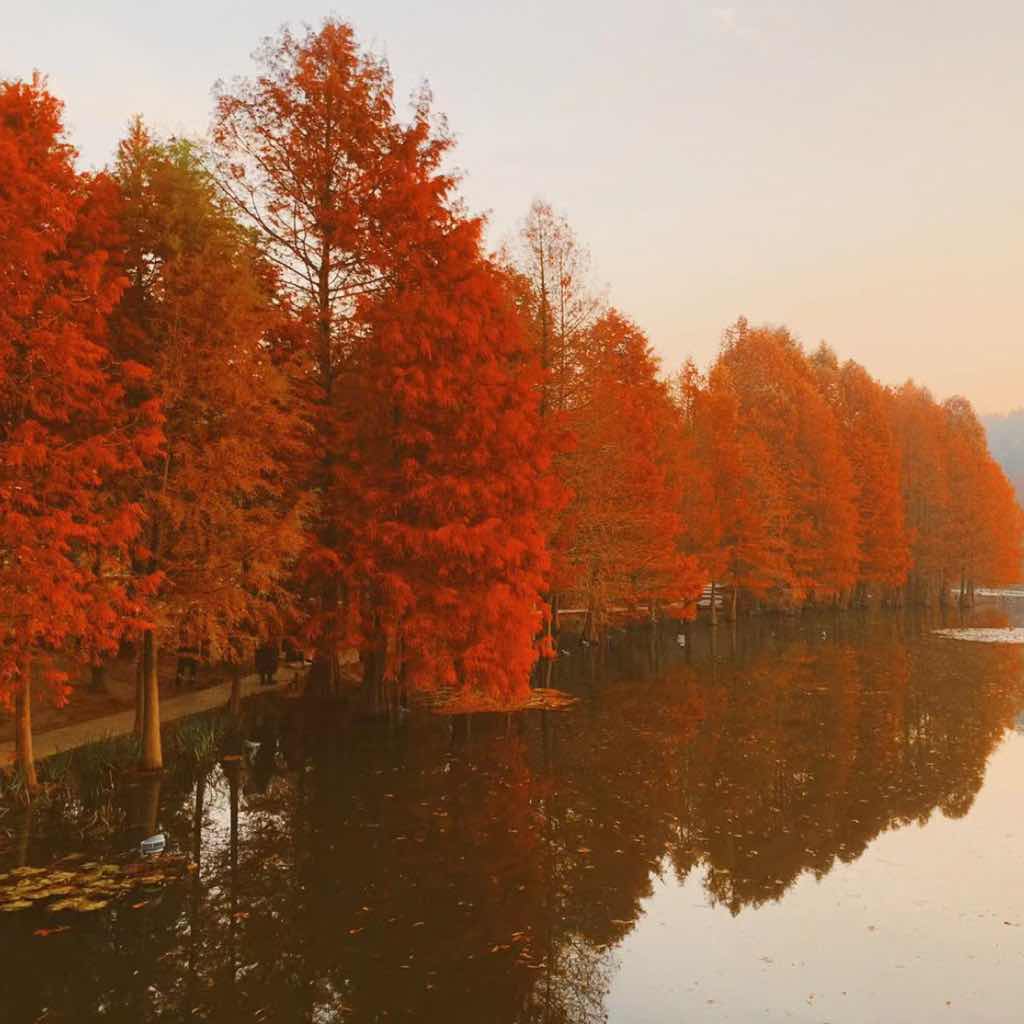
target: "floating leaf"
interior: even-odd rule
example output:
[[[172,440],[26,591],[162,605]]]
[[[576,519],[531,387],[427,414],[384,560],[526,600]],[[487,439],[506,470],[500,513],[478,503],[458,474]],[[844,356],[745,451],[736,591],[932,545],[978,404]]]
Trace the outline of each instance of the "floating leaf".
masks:
[[[85,897],[76,897],[74,898],[60,900],[50,905],[48,909],[54,912],[67,910],[77,912],[90,912],[100,910],[105,908],[109,905],[109,901],[103,900],[91,900]]]
[[[22,899],[0,904],[0,912],[11,912],[29,908],[34,905],[32,901]]]

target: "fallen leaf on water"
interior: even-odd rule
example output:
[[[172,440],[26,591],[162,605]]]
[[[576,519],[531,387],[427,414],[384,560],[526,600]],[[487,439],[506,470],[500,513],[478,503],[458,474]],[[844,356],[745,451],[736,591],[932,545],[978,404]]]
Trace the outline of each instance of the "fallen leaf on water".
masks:
[[[109,901],[103,900],[90,900],[86,898],[79,897],[59,900],[50,905],[47,909],[51,911],[59,911],[68,910],[78,912],[90,912],[105,909],[108,905]]]
[[[32,935],[39,937],[46,937],[50,935],[57,934],[70,930],[70,926],[62,925],[52,928],[41,928],[34,931]]]

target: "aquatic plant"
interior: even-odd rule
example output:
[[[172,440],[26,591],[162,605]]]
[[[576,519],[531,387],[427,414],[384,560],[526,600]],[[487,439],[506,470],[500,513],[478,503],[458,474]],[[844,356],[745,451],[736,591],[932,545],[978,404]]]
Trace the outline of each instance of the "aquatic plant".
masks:
[[[23,767],[16,764],[5,771],[0,772],[0,798],[5,802],[17,805],[21,805],[29,802],[31,794]]]
[[[211,767],[217,760],[227,727],[223,715],[205,715],[187,719],[175,728],[169,739],[168,745],[175,763],[194,770]]]
[[[83,854],[73,854],[47,867],[20,866],[0,875],[0,912],[9,913],[41,906],[51,912],[69,911],[86,912],[104,909],[113,900],[141,890],[159,886],[191,869],[183,855],[155,855],[140,863],[120,864],[85,861]]]
[[[78,795],[85,804],[95,803],[113,792],[120,777],[137,762],[140,741],[134,734],[112,736],[79,748],[70,753],[75,786]]]

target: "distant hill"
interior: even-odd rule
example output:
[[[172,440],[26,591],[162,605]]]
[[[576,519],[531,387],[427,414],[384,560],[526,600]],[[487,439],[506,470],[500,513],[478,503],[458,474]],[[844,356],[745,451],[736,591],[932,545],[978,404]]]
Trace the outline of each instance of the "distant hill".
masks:
[[[990,450],[1016,486],[1019,499],[1024,503],[1024,407],[1005,415],[996,415],[983,417],[982,421],[987,431]]]

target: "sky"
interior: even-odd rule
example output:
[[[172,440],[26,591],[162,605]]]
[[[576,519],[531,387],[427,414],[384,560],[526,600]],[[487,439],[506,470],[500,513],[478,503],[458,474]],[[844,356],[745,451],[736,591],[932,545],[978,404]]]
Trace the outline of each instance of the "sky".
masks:
[[[784,323],[810,347],[824,340],[890,385],[912,377],[941,397],[964,393],[983,414],[1024,406],[1024,5],[1018,0],[661,0],[482,3],[478,0],[356,0],[336,8],[308,0],[40,1],[5,8],[0,26],[0,80],[42,71],[66,104],[67,124],[85,167],[104,165],[133,113],[161,132],[202,136],[209,126],[213,82],[254,72],[250,56],[260,39],[285,24],[317,23],[328,14],[350,21],[366,46],[389,59],[402,100],[426,78],[458,141],[456,159],[469,209],[489,216],[489,241],[496,246],[516,228],[533,198],[543,197],[567,217],[591,253],[596,285],[646,330],[669,371],[690,354],[703,366],[715,357],[723,328],[742,314],[755,323]]]

